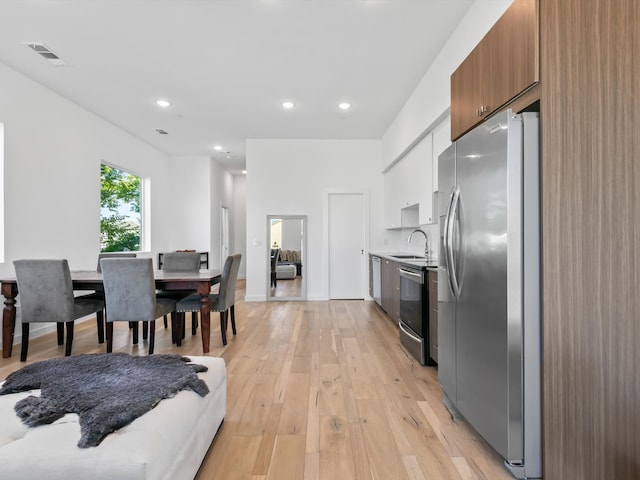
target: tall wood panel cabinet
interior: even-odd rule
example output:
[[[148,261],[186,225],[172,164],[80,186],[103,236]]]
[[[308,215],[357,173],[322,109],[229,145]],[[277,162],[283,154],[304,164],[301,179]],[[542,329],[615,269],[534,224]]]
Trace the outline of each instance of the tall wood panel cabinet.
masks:
[[[541,55],[542,227],[543,269],[543,343],[544,377],[543,381],[544,479],[549,480],[571,479],[592,480],[627,480],[640,479],[640,82],[638,78],[640,46],[640,3],[636,0],[540,0]]]
[[[452,75],[451,80],[451,129],[452,139],[456,139],[520,94],[539,81],[539,51],[538,0],[515,0],[513,3]]]

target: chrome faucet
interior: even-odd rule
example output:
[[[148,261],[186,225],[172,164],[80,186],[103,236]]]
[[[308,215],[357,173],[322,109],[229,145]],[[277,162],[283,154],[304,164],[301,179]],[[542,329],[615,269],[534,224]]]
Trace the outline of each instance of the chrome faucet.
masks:
[[[430,258],[430,252],[429,247],[430,241],[429,234],[420,229],[414,229],[416,230],[412,231],[408,238],[408,243],[410,243],[413,235],[418,232],[424,235],[425,239],[425,260],[429,260]]]

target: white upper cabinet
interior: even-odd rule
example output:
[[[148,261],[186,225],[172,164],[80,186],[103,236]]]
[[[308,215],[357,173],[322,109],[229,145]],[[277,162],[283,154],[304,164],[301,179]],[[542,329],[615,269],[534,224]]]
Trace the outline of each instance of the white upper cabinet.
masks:
[[[423,224],[432,223],[433,217],[432,200],[433,196],[432,175],[432,160],[433,150],[431,133],[429,133],[384,175],[385,197],[385,222],[386,228],[411,228]]]
[[[394,228],[401,228],[401,222],[401,188],[403,180],[399,166],[399,164],[397,164],[384,174],[384,194],[385,216],[385,226],[387,229]]]
[[[451,145],[450,134],[451,125],[450,116],[447,116],[444,120],[437,125],[433,130],[433,162],[432,175],[433,191],[438,192],[438,157],[447,147]]]
[[[419,224],[429,224],[434,223],[433,206],[433,175],[432,171],[433,157],[433,135],[429,132],[413,150],[417,149],[420,156],[420,161],[418,165],[418,178],[413,182],[418,184],[419,198]]]

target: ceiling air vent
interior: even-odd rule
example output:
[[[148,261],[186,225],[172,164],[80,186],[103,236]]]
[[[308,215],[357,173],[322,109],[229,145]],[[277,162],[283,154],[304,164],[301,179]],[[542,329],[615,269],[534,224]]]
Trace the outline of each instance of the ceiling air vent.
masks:
[[[23,45],[27,46],[52,64],[56,66],[65,66],[66,64],[59,56],[52,51],[45,45],[41,43],[27,42],[23,42]]]
[[[156,132],[160,134],[161,135],[168,135],[168,132],[163,129],[156,129]]]

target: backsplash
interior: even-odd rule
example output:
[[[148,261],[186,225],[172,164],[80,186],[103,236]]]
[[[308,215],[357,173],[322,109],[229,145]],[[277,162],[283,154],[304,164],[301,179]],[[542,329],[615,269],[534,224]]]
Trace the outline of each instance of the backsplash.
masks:
[[[400,230],[388,230],[384,231],[382,240],[378,244],[373,241],[371,251],[394,252],[405,252],[424,256],[425,242],[423,235],[414,235],[410,243],[407,240],[414,229],[409,228]],[[418,227],[430,236],[430,248],[432,259],[438,259],[440,242],[439,235],[439,224],[425,224]]]

